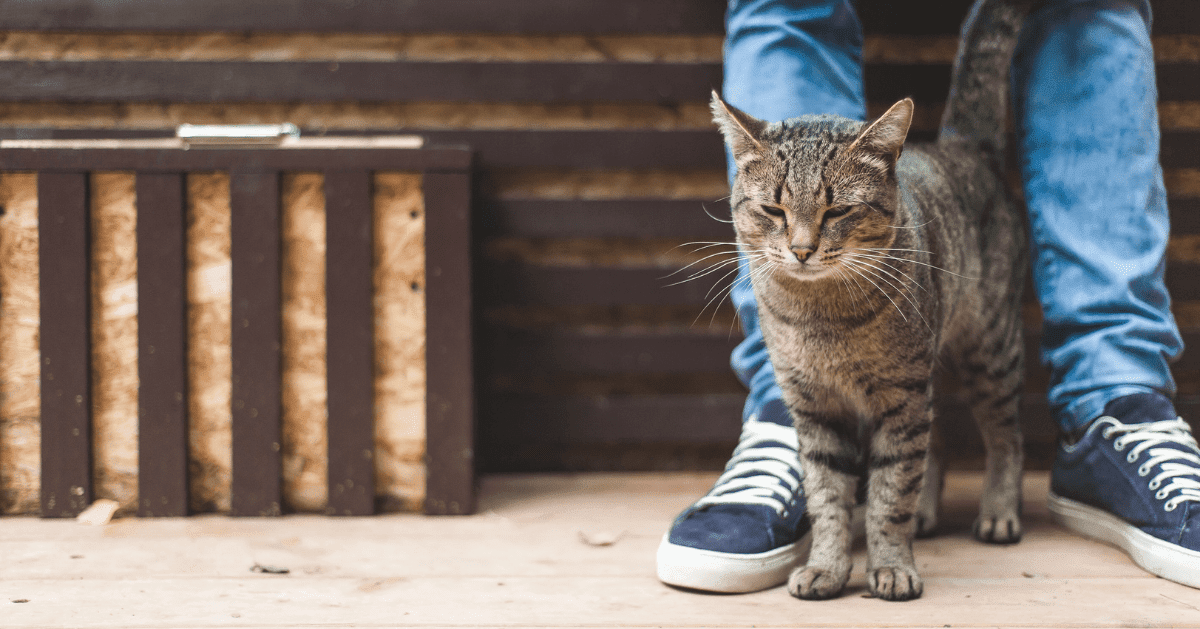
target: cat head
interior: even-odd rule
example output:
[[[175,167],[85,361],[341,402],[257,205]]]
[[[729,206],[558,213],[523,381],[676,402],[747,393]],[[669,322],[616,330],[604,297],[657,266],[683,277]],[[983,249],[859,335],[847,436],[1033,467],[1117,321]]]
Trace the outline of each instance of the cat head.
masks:
[[[737,168],[731,198],[733,220],[739,243],[755,265],[772,261],[779,270],[795,278],[809,280],[828,276],[857,249],[891,247],[895,237],[898,194],[895,170],[911,121],[914,106],[910,99],[901,100],[874,122],[864,123],[830,115],[798,117],[770,125],[726,104],[714,91],[712,105],[714,119],[722,131]]]

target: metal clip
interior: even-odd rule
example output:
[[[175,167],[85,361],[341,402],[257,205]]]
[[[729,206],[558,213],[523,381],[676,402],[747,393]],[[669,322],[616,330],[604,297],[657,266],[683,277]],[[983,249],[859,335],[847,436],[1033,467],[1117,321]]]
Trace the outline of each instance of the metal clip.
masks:
[[[257,124],[233,125],[204,125],[182,124],[177,129],[177,137],[181,139],[186,147],[195,146],[201,147],[206,146],[277,146],[290,138],[297,138],[301,135],[298,126],[289,123],[275,125]]]

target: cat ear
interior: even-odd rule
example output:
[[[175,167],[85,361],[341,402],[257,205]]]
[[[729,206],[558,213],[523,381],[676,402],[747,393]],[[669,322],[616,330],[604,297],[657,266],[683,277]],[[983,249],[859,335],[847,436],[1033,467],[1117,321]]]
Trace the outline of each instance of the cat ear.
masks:
[[[732,151],[735,160],[739,165],[748,157],[755,153],[763,150],[763,146],[759,138],[767,123],[751,116],[722,100],[714,89],[712,96],[711,108],[714,120],[723,134],[726,142]]]
[[[894,159],[899,158],[903,149],[903,145],[910,127],[914,108],[913,100],[906,98],[898,102],[865,129],[852,144],[850,148],[854,148],[879,154],[891,154]]]

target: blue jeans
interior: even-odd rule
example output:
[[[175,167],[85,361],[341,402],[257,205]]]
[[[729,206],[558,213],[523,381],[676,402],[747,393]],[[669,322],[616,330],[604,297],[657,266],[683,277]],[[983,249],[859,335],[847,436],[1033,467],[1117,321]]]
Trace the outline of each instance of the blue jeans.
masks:
[[[1076,430],[1101,413],[1108,401],[1124,395],[1155,390],[1173,398],[1175,387],[1168,365],[1183,349],[1163,281],[1168,225],[1165,189],[1158,159],[1159,139],[1153,54],[1149,34],[1150,12],[1148,0],[1052,0],[1027,17],[1013,62],[1012,79],[1018,154],[1031,228],[1033,280],[1043,311],[1042,359],[1051,371],[1049,398],[1052,413],[1064,430]],[[724,98],[753,116],[773,121],[806,114],[831,113],[864,120],[861,27],[849,0],[729,0],[725,49]],[[759,327],[753,292],[746,281],[731,291],[746,337],[731,356],[732,367],[750,390],[743,416],[789,424]]]

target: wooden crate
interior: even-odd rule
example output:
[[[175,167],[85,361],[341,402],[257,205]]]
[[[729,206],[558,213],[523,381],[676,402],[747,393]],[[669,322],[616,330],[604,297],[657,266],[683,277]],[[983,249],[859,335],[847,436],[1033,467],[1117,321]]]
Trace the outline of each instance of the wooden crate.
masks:
[[[0,310],[5,420],[0,480],[6,512],[72,516],[98,497],[116,499],[124,510],[156,516],[215,510],[240,515],[277,515],[287,510],[362,515],[383,509],[465,514],[473,508],[472,422],[473,416],[469,272],[469,151],[459,148],[423,148],[420,137],[292,140],[279,147],[195,148],[174,139],[95,141],[7,141],[0,144],[0,201],[7,210],[0,222]]]

